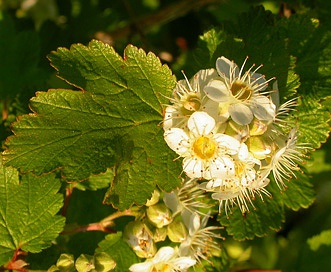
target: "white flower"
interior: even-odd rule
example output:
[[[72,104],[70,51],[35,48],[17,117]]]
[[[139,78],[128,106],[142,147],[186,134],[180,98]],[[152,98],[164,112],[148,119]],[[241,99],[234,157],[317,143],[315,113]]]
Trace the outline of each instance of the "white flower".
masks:
[[[202,178],[206,179],[219,178],[228,178],[234,175],[234,163],[231,156],[237,154],[240,144],[237,140],[230,136],[223,134],[212,132],[215,128],[215,120],[205,112],[195,112],[189,117],[187,125],[189,131],[178,128],[171,128],[165,131],[164,137],[169,147],[182,157],[184,157],[183,162],[183,169],[189,178]]]
[[[296,176],[295,172],[300,170],[298,163],[302,163],[305,157],[305,153],[311,147],[307,144],[297,144],[297,129],[293,128],[290,132],[286,141],[281,142],[281,139],[277,139],[278,144],[279,148],[272,157],[269,165],[265,166],[263,171],[265,176],[272,172],[274,178],[279,188],[282,189],[287,187],[284,182]]]
[[[236,64],[230,61],[226,57],[217,58],[216,67],[220,77],[217,79],[211,80],[204,89],[205,92],[208,97],[213,100],[220,103],[221,114],[227,111],[233,120],[240,125],[245,125],[250,124],[254,116],[260,120],[273,120],[275,115],[275,106],[271,100],[261,92],[265,90],[270,80],[265,80],[264,76],[255,72],[262,66],[257,67],[252,73],[253,66],[247,71],[244,74],[243,71],[247,58],[245,60],[240,70]]]
[[[248,204],[249,203],[254,207],[252,200],[257,194],[262,198],[261,192],[269,196],[270,196],[269,192],[264,187],[269,183],[269,179],[267,179],[267,175],[262,175],[260,172],[260,168],[261,162],[250,153],[245,143],[241,143],[238,153],[234,158],[235,174],[231,179],[213,179],[208,182],[202,183],[199,187],[207,191],[213,192],[212,197],[220,202],[219,208],[219,212],[221,212],[223,208],[223,204],[225,203],[224,208],[227,215],[233,205],[238,205],[242,213],[250,210]]]
[[[161,247],[152,259],[147,259],[145,262],[141,263],[134,264],[130,266],[129,270],[133,272],[165,272],[186,271],[190,267],[196,264],[195,260],[189,257],[179,257],[178,252],[176,248],[168,247]]]
[[[206,215],[202,217],[196,213],[192,213],[188,211],[185,211],[182,216],[184,224],[185,224],[188,230],[188,235],[185,241],[182,242],[179,248],[180,256],[190,256],[195,259],[199,262],[203,259],[208,261],[208,259],[212,254],[214,252],[220,251],[220,247],[216,240],[222,238],[222,237],[213,231],[219,230],[223,227],[217,226],[212,226],[206,227],[210,215]]]
[[[212,195],[212,198],[219,201],[219,213],[222,213],[223,207],[227,216],[229,211],[231,214],[231,208],[236,205],[237,205],[243,214],[250,211],[249,204],[255,209],[252,199],[255,199],[256,195],[263,199],[262,193],[270,197],[272,195],[264,188],[268,185],[270,180],[264,176],[263,178],[259,178],[250,183],[250,185],[246,187],[239,185],[233,180],[219,186],[217,186],[219,181],[216,181],[216,185],[211,183],[215,181],[211,181],[207,183],[202,183],[200,187],[207,191],[214,192]]]
[[[172,102],[172,105],[167,106],[165,110],[164,117],[163,126],[164,130],[174,127],[184,128],[188,119],[194,112],[199,111],[203,111],[208,112],[208,114],[217,119],[218,113],[218,103],[209,99],[202,90],[206,86],[209,81],[217,76],[217,71],[214,69],[208,69],[206,70],[201,70],[197,73],[194,76],[189,82],[185,76],[185,80],[179,80],[173,92],[173,98],[169,98],[170,102]]]

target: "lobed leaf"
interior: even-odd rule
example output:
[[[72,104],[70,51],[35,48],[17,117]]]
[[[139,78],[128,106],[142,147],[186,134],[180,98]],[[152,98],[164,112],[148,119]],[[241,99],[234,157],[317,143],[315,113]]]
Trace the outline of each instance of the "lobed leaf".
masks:
[[[297,172],[295,178],[286,183],[287,189],[280,194],[279,197],[285,206],[297,212],[300,208],[307,208],[314,202],[316,195],[314,188],[307,175],[307,173],[303,174],[304,173]]]
[[[87,179],[91,174],[98,174],[114,166],[115,177],[112,188],[117,198],[112,198],[111,202],[122,209],[128,208],[135,199],[138,204],[143,204],[158,184],[161,189],[170,190],[179,184],[178,164],[172,163],[173,167],[169,167],[169,159],[176,156],[167,146],[163,138],[163,130],[159,125],[162,120],[162,104],[166,101],[165,96],[171,94],[175,81],[169,68],[161,64],[158,58],[152,53],[147,54],[142,50],[129,45],[125,50],[123,59],[110,47],[98,41],[92,41],[88,47],[81,45],[73,45],[70,50],[61,48],[49,56],[53,66],[58,70],[59,76],[83,91],[76,91],[60,89],[37,93],[37,96],[31,99],[31,107],[33,114],[22,116],[13,126],[14,136],[9,137],[6,143],[8,148],[4,151],[4,163],[27,171],[32,171],[38,175],[60,169],[64,178],[69,181],[78,181]]]
[[[51,241],[55,239],[62,230],[64,225],[64,218],[56,214],[62,206],[63,199],[61,195],[57,193],[60,187],[60,182],[52,175],[37,178],[31,175],[24,175],[19,183],[18,173],[14,169],[1,166],[0,177],[0,265],[9,261],[13,255],[15,250],[19,249],[28,252],[40,252],[41,250],[51,246]]]
[[[221,224],[226,227],[226,230],[229,235],[233,236],[234,239],[239,240],[254,239],[255,236],[260,237],[266,236],[272,230],[276,231],[280,230],[282,222],[284,221],[283,206],[276,199],[272,198],[264,197],[264,202],[258,197],[253,203],[256,209],[253,210],[248,213],[242,214],[238,206],[232,209],[232,214],[228,217],[224,215],[221,216],[220,221]]]

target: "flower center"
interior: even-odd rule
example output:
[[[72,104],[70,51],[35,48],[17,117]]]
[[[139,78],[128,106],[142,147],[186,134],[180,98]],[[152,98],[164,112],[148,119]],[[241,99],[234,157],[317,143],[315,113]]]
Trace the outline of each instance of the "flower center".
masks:
[[[249,87],[246,83],[239,81],[235,81],[232,85],[231,87],[231,91],[234,97],[242,101],[249,100],[252,95],[253,91],[250,86]]]
[[[184,116],[190,115],[194,112],[199,110],[201,105],[201,102],[199,97],[195,94],[188,94],[182,102],[182,104],[181,111]]]
[[[194,142],[193,146],[193,150],[196,155],[201,159],[209,159],[214,156],[216,148],[216,146],[215,142],[211,139],[207,137],[203,136],[201,136]]]
[[[160,264],[154,265],[152,269],[152,272],[168,272],[173,271],[169,268],[171,267],[167,264],[162,263]]]

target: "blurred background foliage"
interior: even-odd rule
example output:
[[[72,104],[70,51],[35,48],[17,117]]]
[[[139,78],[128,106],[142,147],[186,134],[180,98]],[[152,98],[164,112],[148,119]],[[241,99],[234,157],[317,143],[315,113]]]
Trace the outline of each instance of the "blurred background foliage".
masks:
[[[69,47],[74,43],[86,44],[92,39],[97,39],[111,45],[121,54],[126,45],[130,43],[157,54],[163,62],[170,66],[178,78],[182,77],[180,70],[189,66],[191,54],[199,40],[199,36],[213,27],[228,28],[253,6],[262,5],[277,16],[288,17],[303,14],[320,21],[322,31],[331,29],[331,2],[323,0],[298,0],[276,1],[239,0],[62,0],[0,0],[0,63],[1,127],[0,131],[2,143],[10,133],[10,125],[18,116],[29,112],[28,102],[35,92],[53,88],[70,87],[56,77],[54,71],[46,57],[51,51],[61,47]],[[319,151],[314,152],[307,164],[309,175],[316,189],[317,195],[315,203],[308,209],[302,209],[296,212],[288,211],[282,229],[263,238],[257,238],[252,241],[238,242],[228,237],[223,246],[227,255],[225,267],[229,271],[234,271],[254,269],[292,271],[328,271],[331,266],[331,234],[327,231],[331,229],[331,142],[327,141]],[[112,208],[101,206],[100,199],[105,192],[78,191],[72,195],[75,211],[68,210],[68,222],[76,222],[83,218],[83,225],[107,216]],[[57,250],[61,247],[62,241],[65,246],[62,250],[78,255],[83,247],[85,253],[92,254],[103,234],[94,235],[87,239],[82,239],[78,233],[68,244],[67,237],[60,238]],[[53,247],[39,254],[30,256],[30,261],[36,268],[54,263],[59,256]],[[89,199],[89,203],[81,203],[84,194],[84,199]],[[257,26],[254,35],[259,35]],[[330,93],[331,85],[325,90]],[[91,208],[94,213],[87,213]]]

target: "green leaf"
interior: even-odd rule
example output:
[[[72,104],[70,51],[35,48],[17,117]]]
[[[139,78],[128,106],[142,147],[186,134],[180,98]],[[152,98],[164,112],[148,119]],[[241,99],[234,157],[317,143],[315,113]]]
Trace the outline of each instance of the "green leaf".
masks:
[[[257,237],[261,237],[265,236],[270,233],[271,230],[276,231],[280,230],[282,222],[284,221],[283,209],[282,205],[278,202],[277,198],[269,198],[265,196],[263,201],[258,197],[253,203],[256,209],[253,210],[243,215],[238,207],[232,208],[232,214],[230,214],[228,218],[223,214],[220,219],[221,225],[225,226],[227,233],[237,240],[254,239],[257,235]]]
[[[330,120],[330,113],[326,111],[318,101],[313,99],[311,96],[307,95],[307,96],[302,97],[302,105],[298,106],[295,115],[298,120],[299,130],[300,132],[298,141],[302,143],[310,143],[313,148],[320,148],[321,144],[325,142],[330,132],[330,127],[328,123]]]
[[[82,181],[84,182],[76,182],[73,184],[72,184],[74,188],[76,188],[82,191],[89,190],[93,191],[109,187],[110,182],[113,180],[114,176],[114,174],[112,170],[111,169],[107,169],[107,171],[98,175],[93,175],[87,180]]]
[[[311,238],[307,240],[308,245],[309,243],[310,248],[312,251],[316,251],[323,245],[331,246],[331,230],[324,230],[326,231],[322,231],[320,234],[316,235]]]
[[[24,171],[32,171],[38,175],[61,168],[63,178],[69,181],[77,181],[86,179],[92,174],[98,174],[114,166],[115,179],[112,184],[113,196],[110,202],[121,209],[128,208],[134,200],[139,204],[143,204],[158,184],[161,189],[169,191],[180,183],[178,176],[180,172],[179,162],[171,162],[171,168],[168,163],[177,156],[167,146],[163,138],[163,130],[160,124],[162,120],[162,104],[168,102],[164,96],[170,96],[176,80],[168,67],[161,64],[158,58],[152,53],[147,54],[142,50],[129,45],[125,50],[123,59],[110,47],[99,41],[92,41],[88,47],[81,45],[73,45],[70,50],[62,48],[50,55],[51,63],[59,72],[59,76],[83,91],[61,90],[51,90],[47,92],[39,92],[31,101],[30,106],[34,113],[22,117],[12,126],[15,136],[9,137],[6,143],[8,147],[4,154],[4,164],[17,167]]]
[[[64,218],[56,214],[62,206],[63,199],[61,195],[57,193],[60,187],[60,182],[52,175],[36,178],[31,175],[24,175],[19,183],[17,171],[11,168],[1,167],[0,178],[0,265],[10,260],[15,250],[21,249],[23,251],[36,253],[47,247],[51,246],[51,241],[56,238],[63,228],[64,224]]]
[[[314,188],[307,175],[307,173],[303,174],[304,173],[296,172],[296,178],[294,178],[288,182],[286,182],[287,189],[280,194],[279,197],[281,199],[285,206],[297,212],[300,208],[307,208],[314,202],[316,195]]]
[[[122,232],[117,232],[119,233],[107,235],[104,240],[99,243],[99,247],[96,249],[96,253],[105,252],[114,259],[116,263],[115,272],[128,271],[128,268],[134,263],[140,262],[139,258],[136,255],[126,242],[122,238]]]

